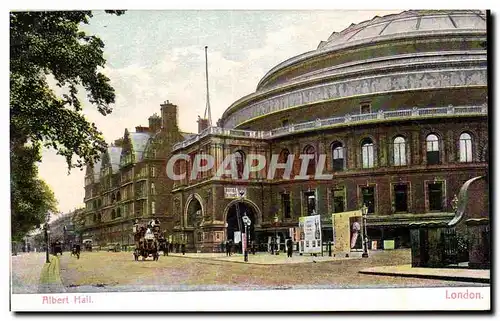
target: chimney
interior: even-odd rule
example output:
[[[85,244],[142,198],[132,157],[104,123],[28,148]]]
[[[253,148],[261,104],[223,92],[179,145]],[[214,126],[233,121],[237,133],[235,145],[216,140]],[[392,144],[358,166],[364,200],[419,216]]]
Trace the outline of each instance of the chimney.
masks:
[[[148,127],[140,126],[136,126],[135,129],[136,129],[136,133],[144,133],[149,131],[149,128]]]
[[[198,133],[200,133],[204,130],[209,127],[209,123],[208,119],[204,118],[201,118],[199,115],[198,117]]]
[[[149,122],[149,128],[152,133],[156,133],[157,132],[161,129],[162,123],[161,117],[156,114],[156,113],[154,114],[148,118]]]
[[[168,100],[159,106],[161,106],[161,117],[162,129],[166,129],[176,131],[177,133],[178,129],[178,119],[177,106],[171,103]]]

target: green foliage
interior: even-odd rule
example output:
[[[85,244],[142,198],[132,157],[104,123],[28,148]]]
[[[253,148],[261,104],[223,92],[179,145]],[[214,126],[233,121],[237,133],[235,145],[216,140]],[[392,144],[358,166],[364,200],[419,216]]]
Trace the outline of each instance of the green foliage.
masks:
[[[11,223],[12,235],[12,239],[16,241],[20,240],[35,227],[43,223],[48,212],[53,212],[57,210],[57,202],[49,186],[42,180],[38,178],[37,168],[35,162],[40,159],[39,148],[27,146],[17,146],[13,150],[11,147],[11,205],[12,219]]]
[[[106,65],[103,55],[104,42],[96,36],[87,34],[79,29],[82,24],[88,24],[92,15],[91,11],[35,11],[31,12],[10,12],[10,129],[12,236],[19,237],[42,222],[48,210],[55,210],[55,198],[49,187],[37,177],[36,162],[41,161],[41,146],[53,148],[66,159],[68,170],[75,167],[82,168],[85,164],[95,162],[107,147],[101,133],[94,124],[89,122],[82,113],[82,103],[78,97],[79,89],[83,88],[90,103],[96,106],[99,112],[104,116],[112,112],[110,104],[114,103],[115,93],[106,76],[99,71]],[[54,78],[57,86],[63,88],[66,93],[59,96],[50,88],[47,78],[48,74]],[[121,15],[125,11],[115,10],[106,10],[112,14]]]

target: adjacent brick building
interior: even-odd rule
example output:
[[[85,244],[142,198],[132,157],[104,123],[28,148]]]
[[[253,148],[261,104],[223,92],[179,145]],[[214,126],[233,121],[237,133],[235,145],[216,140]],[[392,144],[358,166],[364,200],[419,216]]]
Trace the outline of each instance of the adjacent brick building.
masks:
[[[166,178],[165,165],[173,144],[189,137],[190,134],[180,132],[178,126],[178,107],[167,100],[161,107],[161,115],[152,115],[149,119],[149,127],[137,126],[134,132],[124,131],[124,135],[109,146],[106,152],[101,155],[100,161],[87,167],[85,178],[85,196],[84,201],[86,206],[83,239],[92,239],[95,245],[104,245],[108,243],[119,243],[123,245],[133,245],[132,225],[135,218],[145,223],[153,218],[160,219],[162,228],[165,232],[173,229],[173,214],[170,209],[172,202],[171,197],[172,181]]]

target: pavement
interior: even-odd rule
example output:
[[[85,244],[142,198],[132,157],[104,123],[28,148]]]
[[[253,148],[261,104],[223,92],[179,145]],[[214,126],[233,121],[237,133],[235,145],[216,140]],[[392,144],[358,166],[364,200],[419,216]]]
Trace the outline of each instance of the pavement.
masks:
[[[486,283],[490,284],[490,270],[489,270],[458,268],[426,268],[412,267],[409,265],[381,266],[366,268],[359,271],[361,274],[366,274],[390,276],[407,277],[418,278],[435,279],[457,281],[463,282]]]
[[[28,253],[20,253],[15,256],[11,256],[11,273],[12,279],[11,288],[13,294],[55,293],[66,292],[60,278],[60,273],[59,258],[51,255],[49,264],[46,263],[46,257],[45,252],[32,252]]]
[[[12,293],[17,294],[26,294],[39,293],[39,286],[42,270],[45,264],[45,253],[24,253],[20,252],[15,256],[11,256],[11,283]]]
[[[245,263],[243,254],[233,254],[229,257],[224,253],[188,253],[184,254],[178,253],[169,253],[169,256],[189,258],[207,260],[249,264],[266,265],[298,264],[303,263],[312,263],[344,260],[355,259],[360,259],[362,252],[352,252],[347,258],[345,254],[338,254],[330,257],[327,254],[322,256],[319,254],[315,256],[308,254],[299,255],[298,253],[295,253],[289,258],[286,253],[282,252],[278,255],[274,255],[264,252],[258,252],[257,254],[248,254],[248,261]]]

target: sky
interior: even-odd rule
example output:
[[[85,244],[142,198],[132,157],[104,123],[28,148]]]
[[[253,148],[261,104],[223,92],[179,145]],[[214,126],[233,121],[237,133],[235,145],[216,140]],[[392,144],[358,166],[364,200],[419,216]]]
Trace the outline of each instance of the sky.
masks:
[[[270,69],[288,58],[316,49],[320,41],[325,41],[334,32],[338,32],[346,28],[352,23],[358,23],[382,15],[400,12],[402,10],[368,11],[324,10],[320,11],[263,11],[193,10],[189,11],[155,10],[130,10],[121,16],[110,15],[96,10],[90,23],[81,27],[87,32],[99,36],[105,43],[104,55],[107,61],[104,73],[109,77],[116,92],[116,98],[112,114],[103,117],[89,102],[84,102],[84,112],[88,120],[95,123],[109,143],[122,136],[125,130],[134,131],[136,125],[148,126],[148,117],[155,113],[160,114],[160,104],[167,100],[177,105],[179,110],[179,124],[182,131],[197,132],[197,115],[203,116],[206,104],[205,61],[204,47],[208,45],[208,65],[210,101],[213,124],[234,101],[255,91],[258,82]],[[58,201],[60,212],[67,212],[84,205],[84,170],[75,169],[68,174],[65,159],[51,150],[43,150],[43,162],[39,166],[39,174],[52,188]]]

